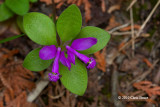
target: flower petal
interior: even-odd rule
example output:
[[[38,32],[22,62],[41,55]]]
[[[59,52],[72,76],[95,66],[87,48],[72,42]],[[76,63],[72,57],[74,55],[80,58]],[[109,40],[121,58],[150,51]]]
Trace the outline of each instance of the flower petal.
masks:
[[[53,64],[52,71],[53,72],[57,74],[59,74],[59,61],[58,63],[59,59],[61,50],[61,48],[58,48],[57,50],[56,57]]]
[[[48,73],[48,76],[49,80],[54,82],[58,81],[60,77],[59,78],[59,74],[56,74]]]
[[[71,67],[71,64],[65,56],[64,52],[61,52],[60,59],[61,63],[67,67],[68,67],[69,71]]]
[[[90,59],[90,58],[85,55],[81,54],[82,53],[75,52],[75,55],[86,64],[89,63]]]
[[[54,58],[56,54],[56,50],[57,50],[55,46],[56,45],[53,45],[49,46],[45,46],[39,51],[39,55],[42,60],[49,60]]]
[[[94,68],[96,66],[96,62],[95,59],[91,57],[90,60],[89,64],[88,64],[87,68],[90,69]]]
[[[69,62],[74,64],[75,66],[75,55],[71,52],[69,50],[67,51],[68,57],[67,58]]]
[[[74,40],[71,45],[71,49],[72,47],[73,49],[81,51],[81,50],[85,50],[91,47],[97,43],[97,39],[92,37],[87,37],[89,38],[82,38]]]

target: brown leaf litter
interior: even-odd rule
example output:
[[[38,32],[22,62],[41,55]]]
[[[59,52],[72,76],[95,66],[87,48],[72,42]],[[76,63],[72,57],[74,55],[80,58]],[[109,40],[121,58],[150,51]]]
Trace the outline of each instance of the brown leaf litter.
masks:
[[[0,55],[1,63],[2,63],[0,67],[0,87],[2,96],[0,96],[0,101],[1,107],[7,106],[8,107],[28,107],[29,104],[30,106],[31,107],[35,107],[35,105],[27,102],[26,100],[27,96],[27,92],[31,91],[35,86],[35,83],[30,80],[34,78],[34,76],[32,72],[24,68],[23,69],[22,62],[20,59],[16,59],[15,61],[14,55],[18,53],[18,50],[10,50],[12,51],[5,49],[0,49]]]
[[[92,16],[91,15],[91,10],[92,6],[90,2],[88,1],[90,0],[55,0],[53,1],[57,4],[56,7],[58,9],[60,9],[62,6],[63,5],[66,3],[69,4],[76,4],[77,6],[81,6],[83,4],[84,5],[85,15],[85,20],[87,23],[90,19],[91,21]],[[106,7],[105,0],[101,0],[101,6],[102,12],[105,12],[106,11]],[[51,5],[52,4],[52,0],[41,0],[39,1],[44,2],[48,5]]]

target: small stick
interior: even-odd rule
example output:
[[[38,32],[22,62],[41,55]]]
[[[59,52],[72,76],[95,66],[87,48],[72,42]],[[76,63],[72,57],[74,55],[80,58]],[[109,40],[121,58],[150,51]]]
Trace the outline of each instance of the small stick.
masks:
[[[114,32],[109,34],[114,35],[121,36],[124,35],[131,35],[133,33],[129,31],[125,32]],[[136,32],[138,31],[134,31],[134,34],[138,33]]]
[[[130,23],[126,23],[126,24],[116,27],[110,30],[109,33],[113,33],[115,31],[128,26]]]
[[[159,5],[160,4],[160,0],[158,0],[158,1],[152,10],[147,18],[142,25],[138,32],[136,36],[139,37],[142,31],[146,25],[147,23],[150,19],[155,11]]]
[[[133,10],[131,6],[130,11],[131,26],[132,38],[133,38],[134,38],[134,23],[133,16]],[[134,57],[134,56],[135,44],[134,46],[135,42],[134,39],[133,40],[132,43],[132,57]]]
[[[130,4],[127,9],[127,12],[137,1],[138,0],[133,0]]]
[[[145,77],[146,79],[146,76],[150,74],[153,69],[159,61],[159,59],[158,59],[153,63],[153,67],[151,68],[149,68],[149,70],[136,78],[129,83],[131,84],[135,82],[142,81]]]
[[[47,95],[50,97],[50,98],[56,100],[54,99],[58,99],[64,95],[65,91],[63,91],[63,92],[56,96]]]
[[[48,73],[47,71],[44,75],[44,78],[41,80],[36,84],[36,88],[30,93],[29,94],[27,98],[28,103],[29,102],[33,102],[39,95],[43,89],[47,86],[49,82],[48,77]]]
[[[140,75],[129,83],[127,86],[126,92],[127,91],[131,89],[131,84],[133,84],[133,83],[141,81],[146,78],[146,76],[150,74],[153,69],[156,65],[158,63],[159,59],[157,59],[153,64],[153,68],[149,68],[149,70],[144,73],[141,75]]]
[[[112,77],[111,81],[112,85],[112,99],[115,107],[124,107],[124,106],[120,100],[118,98],[118,88],[117,90],[118,86],[118,74],[117,67],[114,63],[114,68],[112,73]]]

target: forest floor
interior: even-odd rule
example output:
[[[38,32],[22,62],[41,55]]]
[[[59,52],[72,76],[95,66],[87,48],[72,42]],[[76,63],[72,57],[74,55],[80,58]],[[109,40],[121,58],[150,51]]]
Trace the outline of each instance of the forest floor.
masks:
[[[93,55],[97,62],[97,66],[88,72],[88,86],[84,96],[78,96],[69,92],[60,82],[47,82],[44,80],[46,71],[51,69],[50,68],[45,71],[38,72],[33,72],[25,69],[22,65],[25,56],[32,50],[38,47],[40,47],[25,36],[3,44],[0,44],[0,107],[155,107],[160,107],[160,42],[160,0],[110,0],[55,0],[57,11],[57,18],[61,12],[71,4],[77,4],[82,12],[83,22],[83,26],[96,26],[105,30],[111,34],[111,39],[105,48]],[[21,34],[14,20],[16,16],[11,19],[0,23],[0,40],[15,35]],[[36,11],[44,13],[50,16],[52,15],[53,8],[51,0],[38,0],[38,2],[30,5],[30,11]],[[38,96],[33,99],[29,102],[28,101],[32,94],[31,92],[36,90],[37,88],[41,88],[41,85],[46,87],[39,92]],[[0,0],[1,4],[4,0]]]

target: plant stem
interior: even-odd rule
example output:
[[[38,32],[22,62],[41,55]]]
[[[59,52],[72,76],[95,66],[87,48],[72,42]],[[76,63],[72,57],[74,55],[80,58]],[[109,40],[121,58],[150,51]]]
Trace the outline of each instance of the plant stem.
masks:
[[[0,40],[0,44],[13,40],[22,36],[24,36],[24,34],[20,34],[22,35],[18,35],[6,38],[7,39]]]
[[[52,0],[53,9],[53,13],[54,19],[53,17],[54,20],[55,25],[56,23],[56,8],[54,0]],[[61,44],[61,40],[57,32],[56,33],[56,37],[58,45],[59,47]]]
[[[55,24],[56,20],[56,9],[54,0],[52,0],[53,10],[54,22]]]

